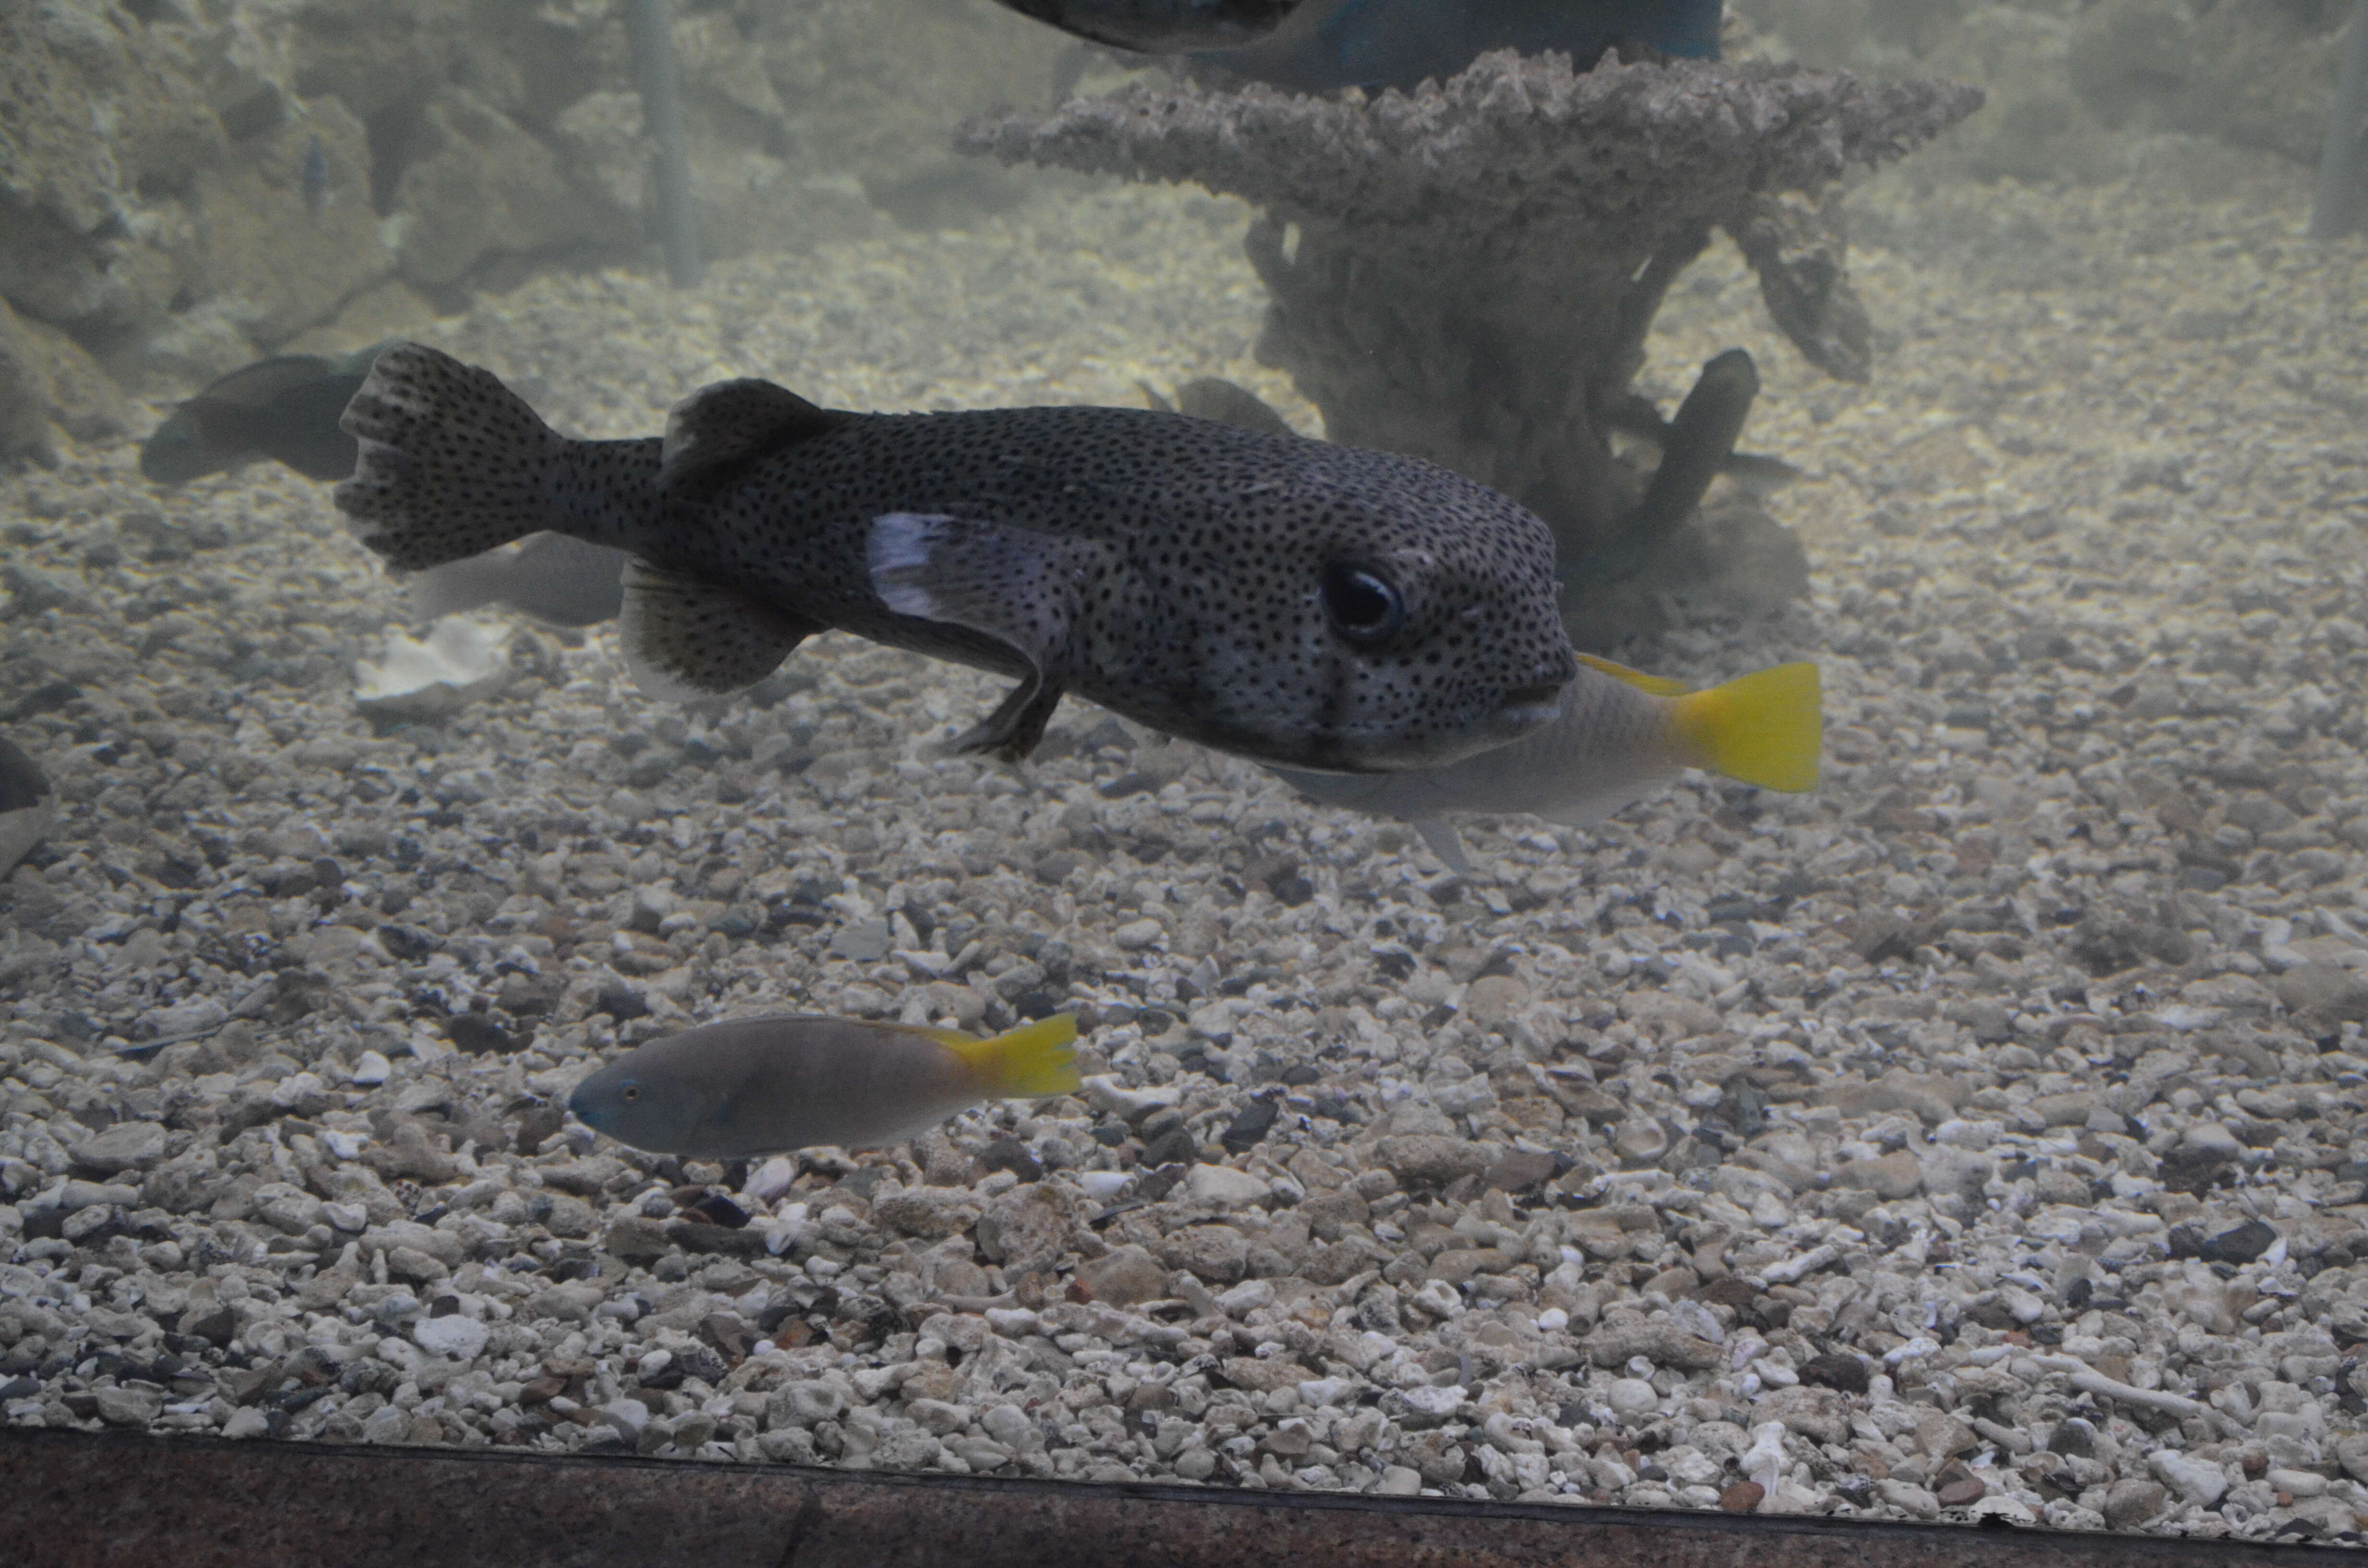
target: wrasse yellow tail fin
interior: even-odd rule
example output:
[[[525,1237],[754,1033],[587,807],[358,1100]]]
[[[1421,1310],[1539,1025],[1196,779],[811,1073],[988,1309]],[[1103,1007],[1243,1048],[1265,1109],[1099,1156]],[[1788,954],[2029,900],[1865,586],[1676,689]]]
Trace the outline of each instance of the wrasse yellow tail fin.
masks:
[[[987,1083],[992,1098],[1058,1095],[1076,1091],[1082,1085],[1072,1047],[1077,1032],[1075,1017],[1063,1014],[1045,1018],[984,1040],[945,1031],[932,1031],[940,1041],[964,1059]]]
[[[1703,691],[1674,699],[1671,723],[1698,765],[1748,784],[1795,793],[1814,788],[1818,780],[1822,732],[1819,673],[1812,663],[1792,663],[1759,671]]]

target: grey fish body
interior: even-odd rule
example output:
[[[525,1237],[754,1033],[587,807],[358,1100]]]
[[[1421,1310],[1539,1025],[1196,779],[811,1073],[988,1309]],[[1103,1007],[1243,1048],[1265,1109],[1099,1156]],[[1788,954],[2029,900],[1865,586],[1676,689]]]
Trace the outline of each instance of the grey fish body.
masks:
[[[543,528],[631,553],[621,640],[644,687],[673,694],[727,692],[763,677],[803,637],[830,627],[1019,679],[1011,696],[958,747],[1024,756],[1065,690],[1164,731],[1258,760],[1339,772],[1385,771],[1458,758],[1513,740],[1543,722],[1575,665],[1556,609],[1552,540],[1543,522],[1497,494],[1424,461],[1143,410],[1065,407],[882,416],[825,411],[764,381],[723,382],[679,404],[663,441],[571,442],[552,432],[492,376],[415,344],[383,353],[344,421],[361,444],[357,473],[336,494],[367,542],[400,568],[431,567]]]
[[[1518,741],[1473,757],[1439,767],[1385,775],[1337,776],[1271,767],[1286,783],[1319,802],[1408,821],[1449,869],[1468,876],[1472,866],[1449,819],[1451,813],[1529,813],[1571,826],[1603,819],[1678,775],[1688,763],[1668,733],[1666,710],[1669,699],[1653,695],[1584,665],[1562,693],[1554,721]]]
[[[1819,676],[1814,665],[1799,662],[1770,667],[1700,692],[1598,659],[1582,657],[1577,678],[1563,691],[1554,721],[1528,737],[1481,756],[1440,767],[1375,778],[1337,778],[1273,769],[1284,780],[1316,801],[1407,820],[1450,869],[1469,876],[1472,869],[1450,817],[1458,812],[1526,812],[1573,826],[1602,819],[1695,766],[1766,789],[1794,792],[1815,787],[1822,736]]]
[[[631,1051],[582,1080],[570,1096],[569,1109],[587,1125],[640,1149],[689,1156],[742,1158],[819,1145],[870,1147],[901,1141],[987,1098],[1066,1093],[1077,1088],[1074,1018],[1057,1014],[985,1040],[927,1028],[809,1016],[767,1017],[705,1025]]]
[[[456,561],[418,574],[408,585],[415,612],[424,620],[497,604],[555,626],[579,629],[616,618],[622,608],[622,573],[629,558],[623,552],[557,534],[535,534],[518,547]]]

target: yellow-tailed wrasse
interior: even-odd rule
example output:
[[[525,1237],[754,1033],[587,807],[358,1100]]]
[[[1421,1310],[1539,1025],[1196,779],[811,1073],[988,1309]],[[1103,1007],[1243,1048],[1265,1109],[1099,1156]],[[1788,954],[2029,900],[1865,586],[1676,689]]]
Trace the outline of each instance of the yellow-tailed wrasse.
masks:
[[[1583,654],[1578,676],[1563,691],[1554,722],[1522,740],[1458,764],[1380,777],[1350,778],[1274,769],[1287,783],[1318,801],[1408,821],[1451,870],[1472,874],[1452,814],[1527,812],[1569,825],[1597,821],[1660,788],[1691,766],[1774,790],[1795,792],[1813,789],[1818,778],[1822,727],[1817,668],[1804,662],[1777,665],[1701,692]]]
[[[585,1124],[644,1152],[715,1159],[745,1158],[814,1146],[874,1147],[900,1142],[988,1099],[1064,1094],[1080,1086],[1074,1057],[1075,1020],[1059,1014],[985,1040],[944,1029],[812,1016],[775,1017],[705,1025],[631,1051],[579,1082],[568,1108]]]

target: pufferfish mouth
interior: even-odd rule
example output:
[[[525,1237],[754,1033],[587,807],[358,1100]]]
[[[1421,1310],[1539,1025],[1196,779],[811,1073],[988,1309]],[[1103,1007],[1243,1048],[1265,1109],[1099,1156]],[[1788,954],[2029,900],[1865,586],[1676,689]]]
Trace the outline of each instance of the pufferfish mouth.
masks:
[[[1567,680],[1559,679],[1518,687],[1507,692],[1490,717],[1490,728],[1510,734],[1523,734],[1553,722],[1558,716],[1560,700]]]

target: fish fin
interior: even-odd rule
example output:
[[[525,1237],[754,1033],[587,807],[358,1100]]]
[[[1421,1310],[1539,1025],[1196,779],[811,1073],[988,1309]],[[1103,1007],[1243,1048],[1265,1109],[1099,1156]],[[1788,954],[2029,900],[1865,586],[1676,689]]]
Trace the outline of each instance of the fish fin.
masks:
[[[1674,700],[1671,710],[1672,730],[1691,754],[1688,760],[1742,782],[1791,793],[1811,790],[1818,780],[1822,730],[1819,671],[1814,664],[1800,662],[1774,666]]]
[[[487,556],[472,557],[434,567],[410,576],[406,585],[413,616],[424,622],[478,608],[500,599],[507,587],[507,556],[489,552]]]
[[[662,491],[676,491],[740,462],[820,435],[844,422],[846,415],[825,410],[780,386],[760,379],[738,379],[703,387],[675,404],[668,414],[657,483]]]
[[[157,426],[140,449],[139,465],[143,477],[157,484],[177,486],[215,472],[237,468],[257,454],[243,446],[227,446],[210,438],[198,412],[185,403]]]
[[[1004,642],[1028,661],[1031,673],[985,721],[952,742],[956,753],[986,752],[1015,762],[1033,749],[1060,699],[1069,629],[1070,593],[1066,581],[1076,553],[1064,541],[1032,530],[943,516],[898,513],[874,517],[867,545],[872,587],[892,613],[960,626]]]
[[[1600,657],[1581,653],[1576,655],[1581,665],[1653,696],[1678,697],[1687,694],[1692,689],[1683,682],[1647,674]]]
[[[344,413],[339,427],[359,440],[358,460],[351,475],[333,489],[335,503],[355,525],[362,541],[397,569],[416,571],[479,554],[563,521],[571,445],[492,373],[417,343],[397,342],[383,349]]]
[[[1727,478],[1752,494],[1763,497],[1804,478],[1804,471],[1784,460],[1770,455],[1736,451],[1730,454],[1722,470]]]
[[[291,389],[311,385],[337,371],[336,363],[324,358],[308,355],[286,355],[268,358],[235,369],[212,381],[199,393],[199,397],[242,407],[261,409]]]
[[[1202,377],[1182,383],[1176,391],[1175,403],[1177,411],[1191,417],[1206,419],[1254,433],[1291,436],[1296,434],[1280,414],[1248,390],[1222,378]]]
[[[626,665],[640,690],[656,699],[686,701],[741,689],[768,676],[801,640],[822,628],[767,605],[747,593],[663,570],[635,558],[625,564],[620,641]]]
[[[1056,1095],[1076,1091],[1081,1082],[1073,1050],[1077,1027],[1073,1015],[1056,1014],[985,1040],[934,1028],[926,1032],[960,1056],[986,1083],[991,1097],[1016,1097]]]
[[[1600,416],[1605,428],[1627,434],[1658,446],[1668,438],[1668,424],[1653,401],[1643,394],[1630,392]]]
[[[1444,816],[1427,816],[1408,819],[1409,823],[1421,836],[1433,854],[1453,873],[1468,880],[1476,877],[1476,872],[1455,826]]]

